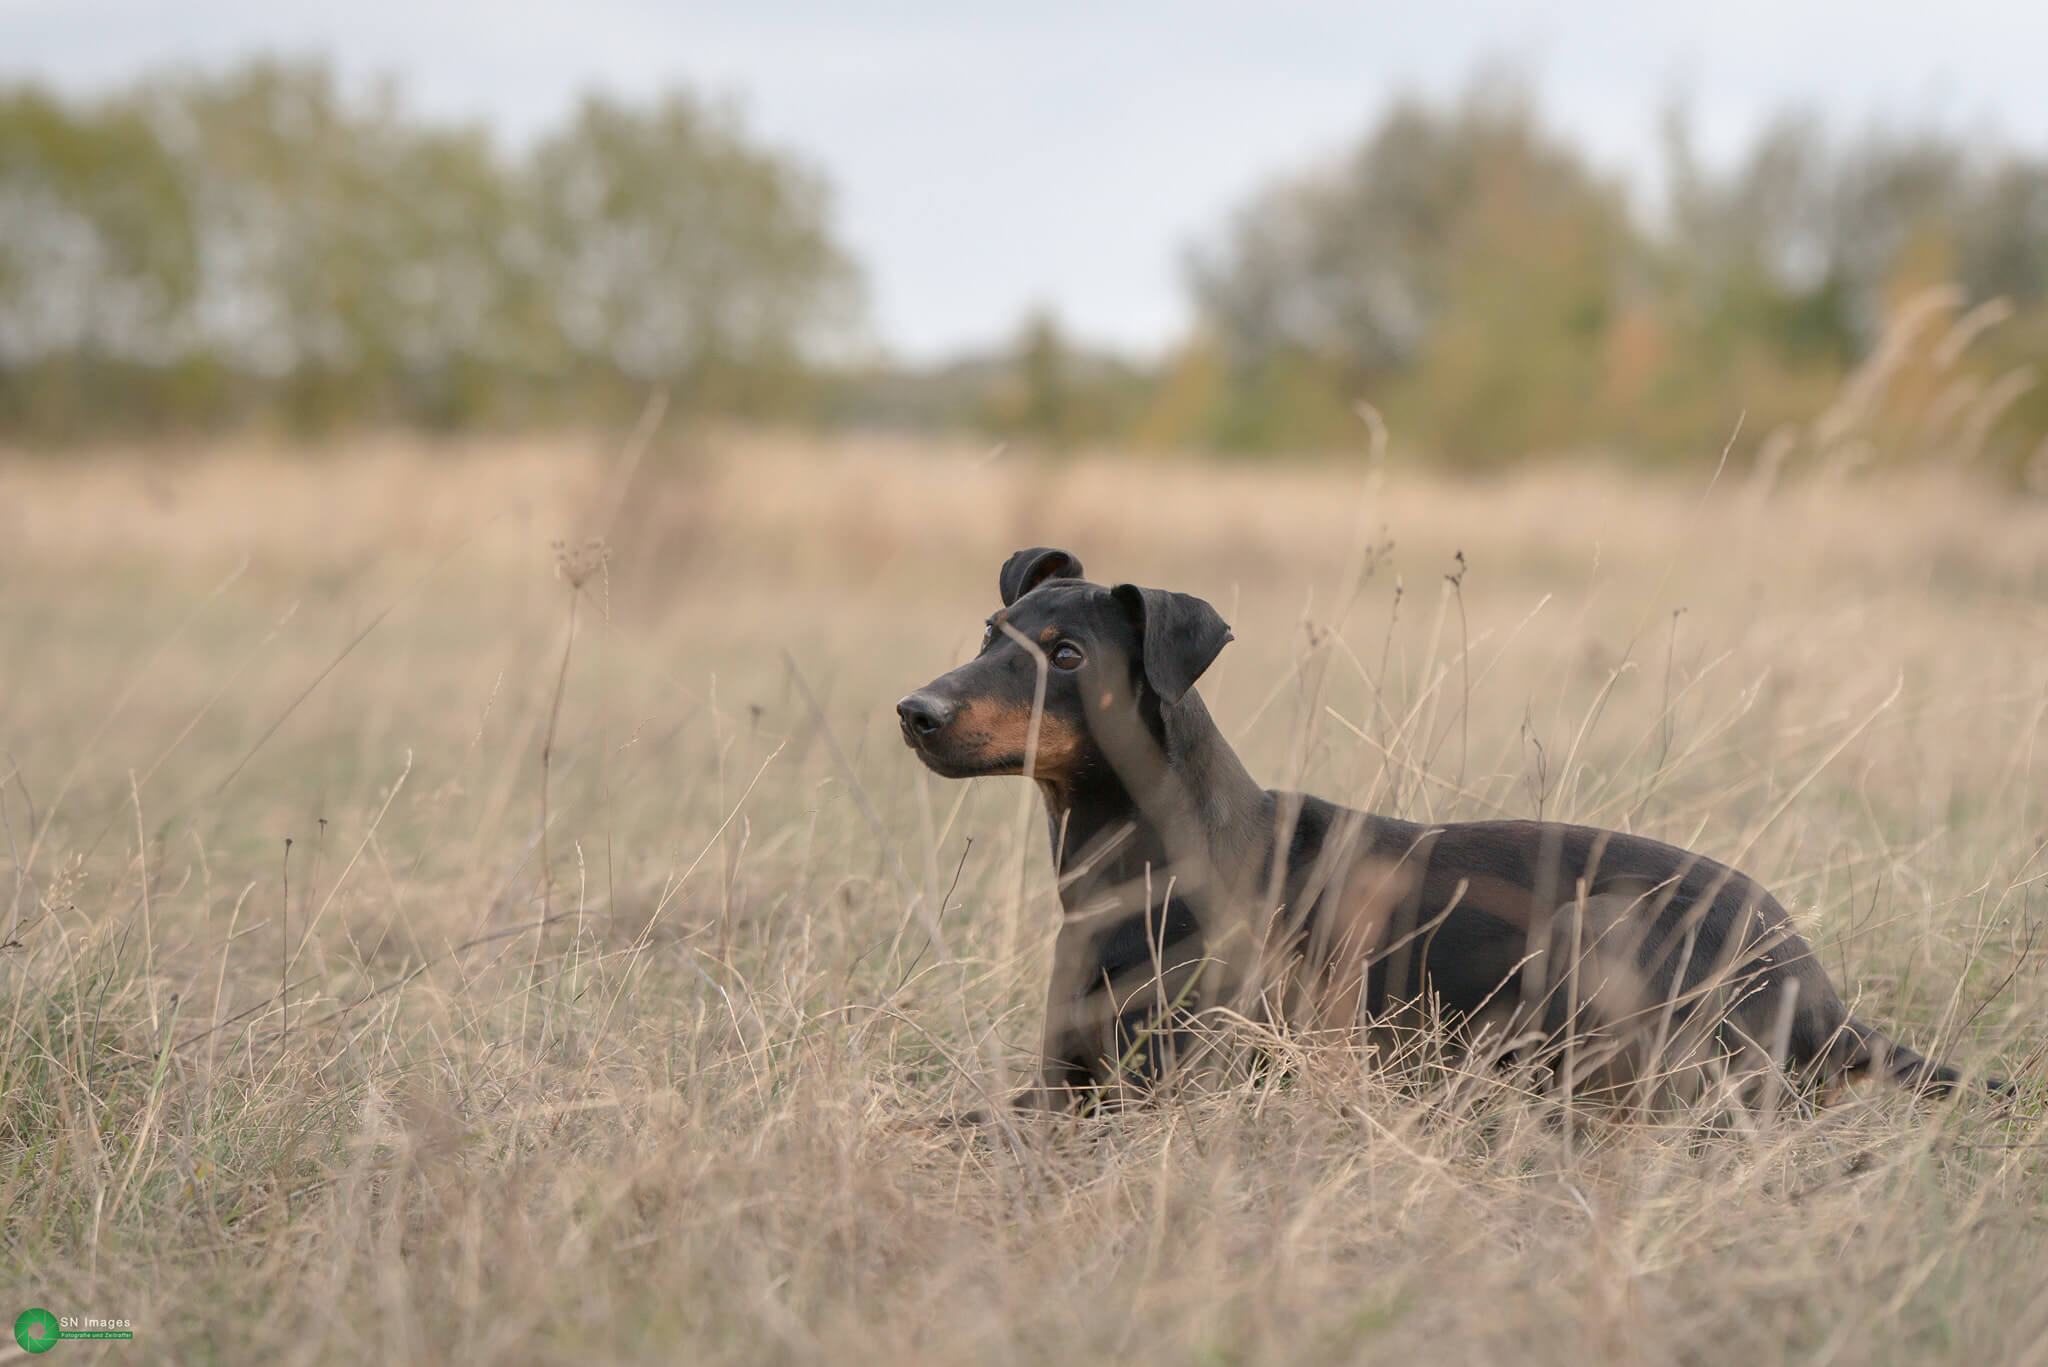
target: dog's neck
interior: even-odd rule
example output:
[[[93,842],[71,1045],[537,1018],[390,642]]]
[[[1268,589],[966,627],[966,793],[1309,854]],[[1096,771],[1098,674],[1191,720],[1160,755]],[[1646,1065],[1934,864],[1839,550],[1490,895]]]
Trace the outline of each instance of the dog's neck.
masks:
[[[1253,780],[1193,689],[1175,704],[1159,706],[1152,718],[1133,710],[1122,750],[1136,753],[1119,765],[1100,754],[1063,783],[1041,782],[1063,907],[1068,915],[1099,906],[1105,893],[1129,903],[1131,889],[1149,888],[1152,903],[1164,897],[1170,882],[1183,888],[1217,879],[1247,887],[1265,866],[1273,836],[1272,797]],[[1113,737],[1097,737],[1107,750],[1117,748]]]

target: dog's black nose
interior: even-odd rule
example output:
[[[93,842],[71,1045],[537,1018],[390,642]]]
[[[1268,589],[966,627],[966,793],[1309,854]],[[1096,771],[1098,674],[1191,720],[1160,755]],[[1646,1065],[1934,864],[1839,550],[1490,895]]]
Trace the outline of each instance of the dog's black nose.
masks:
[[[897,709],[903,727],[907,734],[929,736],[945,728],[952,720],[956,710],[955,705],[924,693],[912,693],[898,702]]]

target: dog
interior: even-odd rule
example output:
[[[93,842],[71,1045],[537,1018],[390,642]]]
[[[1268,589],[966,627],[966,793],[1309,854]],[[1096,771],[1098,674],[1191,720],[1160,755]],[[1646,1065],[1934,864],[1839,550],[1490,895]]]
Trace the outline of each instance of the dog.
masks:
[[[902,698],[896,707],[905,744],[944,778],[1026,775],[1043,793],[1062,907],[1037,1080],[1014,1100],[1025,1108],[1095,1110],[1148,1096],[1210,1050],[1209,1021],[1232,1014],[1286,1031],[1392,1031],[1433,1011],[1468,1049],[1494,1061],[1533,1060],[1564,1094],[1635,1105],[1695,1098],[1729,1084],[1747,1104],[1768,1104],[1788,1081],[1801,1093],[1828,1092],[1847,1078],[1875,1075],[1928,1095],[1955,1092],[1962,1077],[1852,1015],[1779,901],[1751,878],[1710,858],[1640,836],[1554,822],[1498,820],[1427,825],[1345,808],[1311,795],[1260,788],[1220,732],[1194,687],[1233,634],[1212,605],[1184,592],[1089,582],[1071,552],[1040,546],[1011,555],[998,576],[1001,601],[974,659]]]

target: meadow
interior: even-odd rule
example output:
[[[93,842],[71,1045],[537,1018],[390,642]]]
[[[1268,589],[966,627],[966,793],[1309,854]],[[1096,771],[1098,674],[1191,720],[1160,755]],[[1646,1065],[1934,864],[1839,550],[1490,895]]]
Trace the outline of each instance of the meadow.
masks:
[[[1104,450],[1051,461],[967,444],[669,427],[623,439],[354,438],[299,451],[253,439],[160,449],[0,453],[0,1277],[0,1319],[30,1307],[132,1321],[132,1343],[59,1343],[53,1362],[874,1363],[2048,1363],[2048,742],[2048,506],[1936,463],[1885,473],[1787,463],[1653,477],[1567,462],[1467,483],[1358,451],[1304,464],[1179,463]],[[1141,1112],[964,1133],[911,1122],[1000,1098],[1031,1066],[1056,905],[1037,794],[1018,780],[939,781],[901,746],[892,704],[975,649],[1004,555],[1034,543],[1073,548],[1094,576],[1207,596],[1237,634],[1200,689],[1258,778],[1416,819],[1545,815],[1639,831],[1737,862],[1778,891],[1859,1013],[1973,1071],[2020,1079],[2021,1099],[1930,1104],[1872,1085],[1813,1113],[1618,1122],[1466,1071],[1441,1050],[1395,1061],[1336,1045],[1293,1048],[1284,1078],[1189,1091]]]

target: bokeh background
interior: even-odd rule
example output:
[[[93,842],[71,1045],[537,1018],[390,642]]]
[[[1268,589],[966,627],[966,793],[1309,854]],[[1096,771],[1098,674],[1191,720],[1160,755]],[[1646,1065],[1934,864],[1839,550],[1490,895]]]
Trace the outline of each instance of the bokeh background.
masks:
[[[1850,424],[1871,460],[1947,455],[2040,483],[2048,403],[2033,366],[2048,338],[2048,102],[2029,54],[2048,47],[2048,20],[2022,5],[1728,5],[1704,22],[1656,7],[1456,5],[1398,17],[1347,5],[1056,7],[1027,15],[949,6],[550,4],[318,7],[9,0],[0,52],[0,431],[36,441],[267,425],[294,435],[365,423],[489,431],[630,417],[651,385],[667,388],[687,411],[821,426],[960,430],[1057,447],[1096,443],[1267,454],[1354,446],[1360,400],[1384,413],[1400,447],[1431,463],[1497,467],[1539,452],[1596,452],[1648,464],[1713,462],[1743,412],[1742,458],[1795,442],[1848,377],[1881,368],[1887,392]]]

